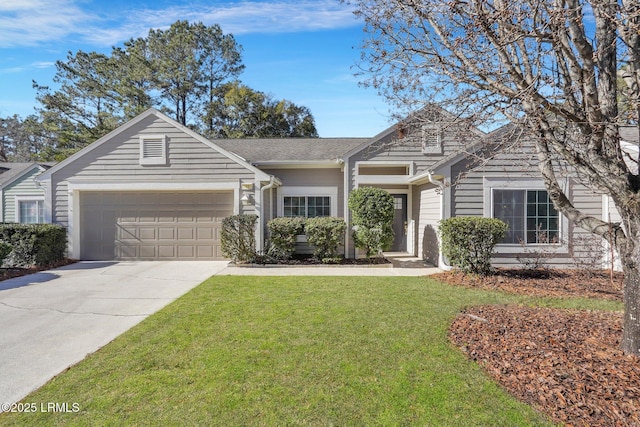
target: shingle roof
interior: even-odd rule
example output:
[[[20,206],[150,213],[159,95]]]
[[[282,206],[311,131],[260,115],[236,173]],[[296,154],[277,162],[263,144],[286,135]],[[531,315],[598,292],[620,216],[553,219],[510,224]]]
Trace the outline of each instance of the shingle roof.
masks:
[[[8,163],[0,163],[0,186],[10,182],[37,164],[32,162],[24,163]],[[45,168],[48,168],[52,165],[48,163],[37,163]]]
[[[228,151],[232,152],[251,163],[256,163],[272,161],[277,162],[332,161],[342,157],[347,152],[371,139],[369,138],[272,138],[268,139],[213,139],[213,143]]]

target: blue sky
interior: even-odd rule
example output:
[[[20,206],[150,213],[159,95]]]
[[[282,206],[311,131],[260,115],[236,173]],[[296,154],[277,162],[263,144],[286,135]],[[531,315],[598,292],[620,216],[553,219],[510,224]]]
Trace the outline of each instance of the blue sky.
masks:
[[[24,117],[34,112],[35,92],[32,88],[32,79],[43,85],[51,85],[55,70],[54,61],[66,59],[67,52],[77,51],[110,53],[111,47],[120,45],[131,38],[146,36],[150,28],[167,28],[178,19],[207,24],[219,24],[225,33],[231,33],[243,47],[243,59],[246,69],[240,77],[243,82],[254,89],[269,93],[277,99],[287,99],[312,111],[320,137],[364,137],[373,136],[391,125],[388,105],[374,91],[361,88],[352,73],[360,54],[358,46],[363,36],[362,23],[357,21],[348,7],[335,0],[262,0],[240,1],[182,0],[1,0],[0,5],[0,118],[17,114]]]

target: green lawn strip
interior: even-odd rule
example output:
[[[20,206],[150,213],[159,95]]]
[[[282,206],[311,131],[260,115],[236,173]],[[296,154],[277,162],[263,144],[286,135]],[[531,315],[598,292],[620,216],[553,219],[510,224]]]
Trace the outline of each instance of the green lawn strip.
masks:
[[[499,426],[550,425],[535,411],[511,397],[447,341],[447,329],[455,315],[466,305],[532,302],[524,297],[452,287],[424,278],[320,277],[214,277],[25,398],[25,402],[78,402],[79,413],[0,414],[0,425],[340,425],[484,425]]]

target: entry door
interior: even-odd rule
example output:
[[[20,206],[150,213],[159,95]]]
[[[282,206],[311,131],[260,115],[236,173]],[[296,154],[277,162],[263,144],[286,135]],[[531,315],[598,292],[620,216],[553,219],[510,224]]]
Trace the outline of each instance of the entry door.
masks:
[[[395,211],[394,215],[393,228],[395,237],[391,249],[394,252],[407,252],[407,222],[408,218],[407,209],[407,194],[392,194],[394,201],[394,205]]]

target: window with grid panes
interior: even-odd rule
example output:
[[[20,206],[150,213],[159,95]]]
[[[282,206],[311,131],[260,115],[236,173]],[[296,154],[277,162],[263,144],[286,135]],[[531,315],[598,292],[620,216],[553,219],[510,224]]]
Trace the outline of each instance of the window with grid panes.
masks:
[[[322,217],[331,215],[330,196],[284,196],[283,201],[283,216],[288,217]]]
[[[560,216],[549,198],[546,190],[511,190],[493,189],[493,217],[500,219],[508,224],[509,228],[502,243],[521,244],[551,244],[558,243],[560,238]]]

